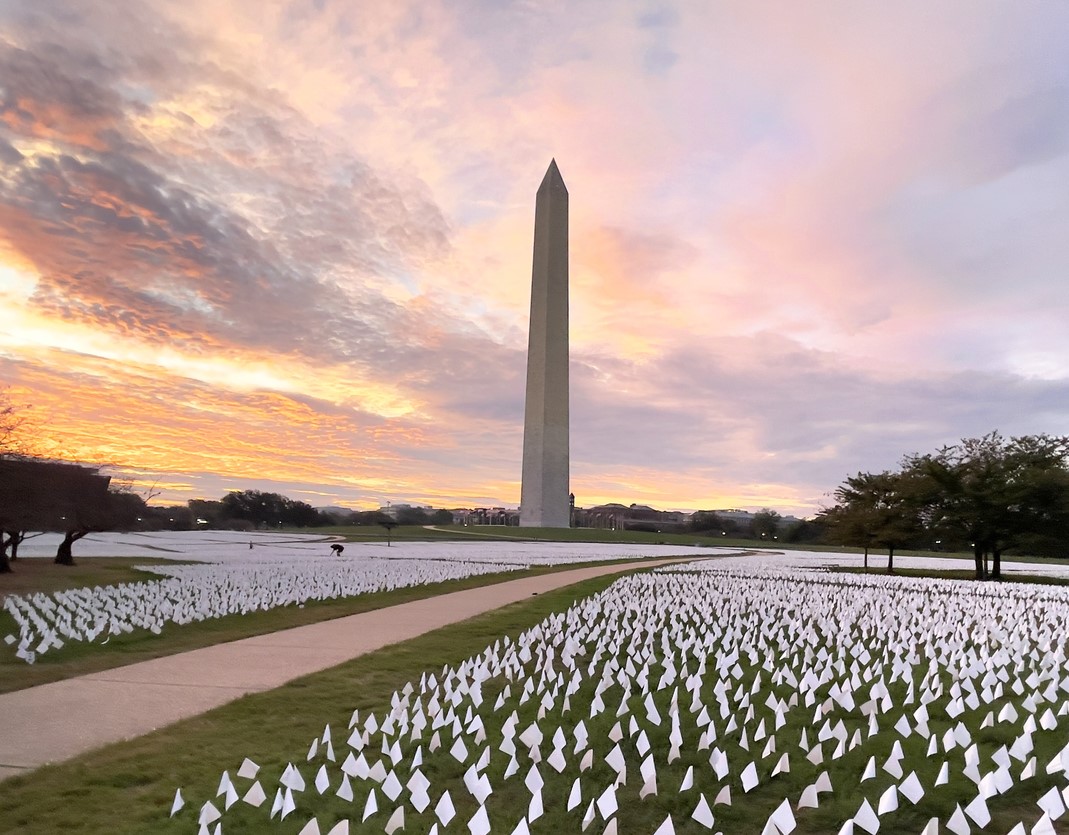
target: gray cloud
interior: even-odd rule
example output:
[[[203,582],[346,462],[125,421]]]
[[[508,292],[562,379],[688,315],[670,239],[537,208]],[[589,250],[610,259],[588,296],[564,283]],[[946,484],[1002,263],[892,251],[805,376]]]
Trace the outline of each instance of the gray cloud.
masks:
[[[420,182],[393,182],[357,157],[332,151],[300,117],[269,91],[250,89],[246,80],[210,67],[191,67],[181,51],[163,46],[148,57],[146,44],[125,54],[103,44],[96,53],[62,38],[75,29],[49,30],[40,18],[29,15],[23,48],[0,44],[2,150],[13,166],[0,183],[0,220],[11,245],[37,267],[42,276],[34,303],[53,314],[144,338],[181,345],[261,349],[316,360],[353,363],[389,375],[391,364],[406,365],[402,350],[384,350],[398,330],[419,337],[409,315],[375,289],[375,281],[401,274],[446,252],[449,228]],[[152,113],[156,98],[195,76],[224,102],[211,129],[191,125],[155,148],[140,130],[137,118]],[[41,138],[61,147],[60,154],[22,157],[11,144]],[[171,40],[162,20],[140,21],[147,42]]]
[[[879,367],[863,371],[846,369],[836,357],[804,349],[786,339],[760,336],[731,348],[722,340],[710,340],[707,353],[686,348],[644,367],[602,357],[592,364],[573,364],[573,460],[593,468],[634,467],[668,471],[712,473],[710,488],[715,491],[717,479],[761,483],[790,483],[809,490],[815,499],[855,471],[891,469],[908,453],[933,451],[944,444],[998,430],[1008,435],[1062,432],[1069,417],[1069,382],[1028,379],[1007,374],[977,372],[919,374],[908,379],[882,378]],[[748,347],[749,360],[740,366],[726,364],[720,357],[737,356],[739,347]]]

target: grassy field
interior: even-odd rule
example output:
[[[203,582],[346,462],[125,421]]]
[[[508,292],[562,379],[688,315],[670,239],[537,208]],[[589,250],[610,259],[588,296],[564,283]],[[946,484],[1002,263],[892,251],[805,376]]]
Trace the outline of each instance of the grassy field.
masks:
[[[615,578],[603,578],[539,597],[381,651],[264,694],[258,694],[164,730],[5,782],[0,793],[0,832],[191,832],[189,807],[181,821],[166,818],[176,787],[199,803],[211,796],[223,769],[233,774],[244,755],[253,758],[275,779],[289,759],[299,764],[309,782],[315,770],[302,762],[310,740],[330,722],[341,758],[346,752],[344,727],[353,708],[383,714],[393,692],[431,667],[455,665],[506,635],[514,636],[581,597],[606,588]],[[253,635],[513,578],[570,569],[566,566],[512,572],[221,619],[168,629],[160,636],[134,634],[114,637],[106,648],[69,646],[31,666],[0,661],[0,692]],[[660,795],[639,800],[640,778],[635,773],[620,793],[620,832],[652,833],[670,811],[678,833],[708,832],[688,818],[698,795],[678,796],[676,790],[687,766],[708,774],[707,757],[688,752],[671,766],[662,763],[668,740],[650,732],[657,757]],[[715,807],[716,828],[726,832],[758,832],[769,814],[785,797],[795,801],[812,776],[807,763],[793,761],[793,771],[768,780],[768,763],[762,764],[762,784],[746,795],[732,778],[733,807]],[[887,758],[893,736],[867,742],[863,752],[825,764],[837,792],[821,797],[821,808],[797,813],[799,835],[835,833],[841,821],[855,812],[863,795],[839,790],[854,785],[867,757]],[[151,578],[132,566],[162,560],[93,558],[69,570],[42,559],[17,563],[19,593]],[[946,819],[956,802],[964,806],[975,794],[975,786],[959,777],[913,807],[902,799],[900,812],[882,822],[881,832],[919,832],[930,816]],[[1036,821],[1035,791],[1063,784],[1064,779],[1042,775],[991,801],[993,823],[982,831],[1005,832],[1018,820]],[[558,775],[545,767],[547,812],[534,831],[579,832],[578,817],[590,798],[588,785],[582,807],[567,813],[558,805],[576,774]],[[498,809],[525,806],[530,796],[520,775],[503,781],[501,755],[496,752],[489,772]],[[313,804],[321,821],[354,815],[353,832],[381,832],[386,818],[381,813],[363,826],[359,822],[362,801],[350,805],[331,794]],[[596,541],[729,545],[700,538],[631,532],[606,540],[604,532],[575,531],[570,541],[585,541],[583,534],[598,533]],[[229,834],[264,832],[265,811],[239,805],[227,813],[224,830]],[[979,717],[965,720],[985,754],[1014,741],[1008,727],[980,728]],[[931,787],[942,758],[927,759],[916,741],[907,740],[908,772],[914,768],[926,788]],[[972,568],[941,570],[912,569],[898,564],[895,575],[969,580]],[[804,709],[791,713],[779,739],[796,741],[803,730],[816,733]],[[462,824],[477,808],[465,789],[453,785],[458,818],[448,831],[467,831]],[[881,792],[895,782],[882,770],[861,788],[874,807]],[[307,812],[270,825],[271,832],[293,835],[308,821]],[[420,816],[407,809],[406,831],[425,832],[434,820],[430,810]],[[457,776],[430,761],[424,771],[438,787]],[[1064,585],[1067,581],[1033,575],[1007,578],[1017,582]],[[933,707],[932,729],[941,734],[954,725]],[[743,662],[745,686],[761,677],[760,666]],[[855,710],[845,717],[851,732],[864,728],[864,718]],[[572,703],[575,716],[586,716],[590,699],[579,696]],[[869,576],[885,574],[885,560],[873,553]],[[630,764],[642,760],[630,738],[623,742]],[[1048,739],[1036,748],[1043,762],[1056,750]],[[890,683],[896,702],[906,698],[904,682]],[[592,733],[604,737],[608,726],[588,720]],[[492,700],[502,683],[487,682],[485,697]],[[587,832],[599,834],[606,824],[599,817]],[[5,634],[11,618],[0,614],[0,635]],[[265,780],[269,806],[275,785]],[[730,748],[733,764],[745,752]],[[414,527],[411,538],[432,532]],[[393,807],[380,793],[380,809]],[[716,695],[709,693],[706,704],[716,705]]]
[[[491,574],[352,597],[309,602],[300,606],[288,606],[243,615],[237,614],[184,625],[167,625],[159,636],[143,630],[111,637],[106,646],[99,643],[68,642],[62,649],[49,652],[31,666],[16,658],[11,651],[0,653],[0,693],[8,692],[207,646],[386,607],[460,590],[575,568],[573,564]],[[132,570],[131,565],[149,562],[140,558],[92,558],[73,568],[55,566],[44,560],[31,561],[46,564],[22,571],[31,560],[19,560],[20,577],[40,577],[40,584],[36,587],[27,579],[22,580],[26,591],[58,589],[151,579],[157,576]],[[5,611],[0,611],[0,636],[17,631],[14,619]],[[93,568],[104,561],[111,567]],[[5,579],[15,575],[0,575],[0,586]],[[614,564],[608,561],[584,565]]]
[[[583,542],[619,544],[652,544],[723,546],[736,547],[741,543],[753,548],[756,543],[752,540],[739,540],[692,534],[656,533],[633,531],[618,531],[582,528],[562,529],[523,528],[497,525],[449,525],[445,526],[399,526],[391,532],[390,539],[395,542],[428,541],[528,541]],[[341,536],[350,541],[359,542],[384,542],[387,538],[386,530],[378,526],[332,526],[312,529],[283,529],[290,533],[309,533]]]
[[[379,526],[327,526],[314,528],[283,528],[283,532],[319,535],[342,536],[348,541],[359,542],[386,542],[388,537],[385,529]],[[457,532],[448,527],[441,529],[419,526],[398,526],[389,533],[389,539],[394,542],[427,541],[452,541],[466,539],[460,527]]]
[[[189,832],[196,815],[194,806],[173,821],[166,818],[176,787],[197,805],[213,795],[223,769],[233,774],[246,755],[262,766],[269,805],[277,776],[289,760],[299,765],[310,784],[296,814],[283,823],[270,823],[268,831],[294,835],[307,823],[310,803],[322,823],[355,815],[353,832],[381,832],[386,818],[382,811],[364,826],[358,823],[363,802],[349,804],[329,794],[317,798],[310,783],[315,767],[303,763],[309,742],[330,723],[341,762],[348,719],[353,708],[383,716],[393,693],[429,668],[455,667],[506,636],[512,638],[576,600],[606,588],[616,578],[601,578],[519,603],[232,704],[150,735],[6,782],[0,795],[0,832]],[[860,749],[812,768],[792,748],[804,729],[813,741],[817,727],[810,708],[789,711],[787,724],[776,731],[781,751],[794,751],[791,771],[773,778],[768,775],[776,756],[760,761],[761,783],[746,795],[732,777],[733,806],[715,806],[716,828],[726,832],[758,832],[769,814],[785,797],[795,801],[817,771],[827,770],[836,793],[821,796],[820,808],[797,813],[799,835],[835,834],[841,821],[856,811],[864,795],[875,806],[880,793],[899,781],[881,770],[857,791],[859,774],[870,756],[883,763],[897,737],[892,731],[865,740]],[[621,832],[648,835],[671,811],[677,833],[708,832],[688,818],[698,793],[676,793],[686,768],[693,765],[698,786],[713,800],[706,752],[695,752],[691,727],[681,760],[667,766],[668,724],[655,729],[644,723],[657,756],[659,795],[639,800],[636,741],[629,735],[622,742],[629,764],[629,780],[619,791]],[[944,756],[925,758],[923,737],[901,740],[907,754],[905,773],[914,769],[929,793],[916,807],[900,800],[901,811],[883,821],[881,832],[918,833],[931,816],[945,820],[956,804],[966,805],[977,789],[959,774],[945,787],[931,788]],[[604,741],[594,771],[587,773],[583,805],[569,813],[559,804],[575,774],[541,767],[546,783],[546,814],[533,829],[537,832],[579,833],[579,819],[594,787],[611,779],[603,762]],[[1065,779],[1043,775],[991,800],[992,822],[984,831],[1005,832],[1019,819],[1032,823],[1038,816],[1034,797]],[[501,775],[507,759],[495,747],[489,770],[496,809],[510,809],[514,822],[530,798],[523,781],[527,766],[507,782]],[[474,800],[454,781],[461,767],[440,755],[423,766],[437,793],[448,782],[459,815],[448,831],[465,832],[464,822],[475,810]],[[976,712],[962,718],[986,758],[998,746],[1011,744],[1016,730],[1004,724],[984,729]],[[254,810],[240,803],[226,814],[225,833],[253,833],[265,831],[266,809]],[[770,675],[743,654],[735,674],[740,693],[765,688],[752,702],[767,714],[762,701]],[[609,711],[587,721],[593,739],[603,740],[613,722],[620,691],[615,685],[605,700]],[[717,744],[725,747],[735,764],[758,758],[760,743],[743,752],[719,718]],[[418,816],[408,809],[405,831],[426,833],[433,819],[430,809]],[[859,707],[838,711],[851,733],[865,730],[866,720]],[[931,704],[931,730],[939,736],[957,724]],[[1061,745],[1054,734],[1036,740],[1041,765]],[[572,699],[571,723],[589,714],[589,690]],[[906,681],[891,679],[887,684],[896,704],[906,705]],[[488,719],[490,742],[498,739],[507,708]],[[537,696],[521,709],[521,730],[539,708]],[[483,696],[490,703],[504,682],[486,681]],[[641,695],[630,699],[632,715],[643,716]],[[719,700],[704,686],[704,703],[714,709]],[[663,716],[671,687],[657,691]],[[665,668],[655,661],[650,668],[651,685]],[[606,825],[599,818],[587,832],[600,833]],[[773,682],[773,691],[784,697],[791,691]],[[380,810],[393,808],[380,793]],[[546,720],[547,731],[555,725],[555,711]],[[680,694],[681,710],[689,697]],[[842,597],[832,588],[830,600]]]

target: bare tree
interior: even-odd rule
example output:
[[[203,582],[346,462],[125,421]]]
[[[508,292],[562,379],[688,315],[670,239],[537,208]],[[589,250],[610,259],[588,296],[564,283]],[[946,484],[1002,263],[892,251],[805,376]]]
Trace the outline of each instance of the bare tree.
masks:
[[[25,407],[15,403],[7,390],[0,390],[0,457],[25,454],[28,446],[27,436],[28,420]]]

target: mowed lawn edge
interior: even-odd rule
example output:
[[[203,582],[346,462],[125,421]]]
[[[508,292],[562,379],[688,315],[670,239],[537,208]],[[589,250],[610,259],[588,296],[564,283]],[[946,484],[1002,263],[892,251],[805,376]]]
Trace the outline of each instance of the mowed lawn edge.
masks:
[[[31,665],[15,657],[12,647],[0,646],[0,694],[15,691],[205,647],[384,608],[454,592],[580,568],[640,562],[634,558],[591,562],[569,563],[481,575],[381,592],[287,606],[245,614],[235,614],[184,625],[169,624],[158,636],[144,629],[111,637],[107,644],[70,641],[60,651],[52,651]],[[14,620],[8,612],[0,612],[0,636],[17,631]],[[158,575],[145,573],[143,580],[160,579]],[[722,555],[707,555],[712,559]]]
[[[620,572],[564,587],[383,649],[263,693],[249,695],[201,715],[130,741],[110,745],[61,764],[47,766],[4,781],[0,799],[0,832],[51,833],[63,831],[129,833],[189,831],[189,815],[174,821],[167,817],[176,789],[184,786],[199,793],[213,790],[223,770],[235,771],[246,755],[264,767],[281,769],[290,757],[300,757],[311,741],[329,722],[341,739],[353,709],[381,712],[393,693],[423,673],[459,663],[506,635],[514,638],[549,615],[602,590],[627,572]],[[286,833],[300,829],[296,820],[282,822],[275,831]]]

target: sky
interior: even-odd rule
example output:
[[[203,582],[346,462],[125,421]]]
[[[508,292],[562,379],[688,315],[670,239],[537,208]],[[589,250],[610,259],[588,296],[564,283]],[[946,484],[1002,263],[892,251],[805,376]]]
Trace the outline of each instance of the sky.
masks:
[[[31,414],[46,452],[111,466],[167,503],[259,488],[320,505],[517,505],[519,493],[534,194],[552,157],[570,189],[571,485],[579,507],[612,500],[675,509],[768,507],[804,517],[821,508],[848,474],[894,468],[903,456],[984,434],[1063,434],[1069,426],[1069,60],[1069,3],[981,1],[659,2],[248,0],[10,0],[0,3],[0,385]]]

